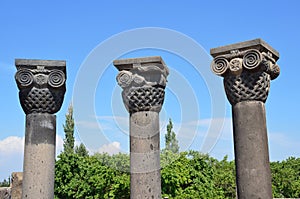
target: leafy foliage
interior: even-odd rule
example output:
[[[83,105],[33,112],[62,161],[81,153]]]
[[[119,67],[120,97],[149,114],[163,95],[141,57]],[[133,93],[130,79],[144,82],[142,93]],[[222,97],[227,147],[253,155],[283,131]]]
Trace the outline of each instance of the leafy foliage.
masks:
[[[102,164],[96,157],[92,156],[80,156],[74,153],[72,154],[63,153],[59,155],[59,158],[56,163],[55,178],[55,197],[63,199],[74,198],[85,198],[89,199],[96,198],[118,198],[122,199],[129,198],[129,184],[130,180],[128,174],[111,168]]]
[[[66,117],[65,124],[63,126],[65,134],[65,137],[63,145],[65,154],[66,153],[74,153],[74,145],[75,141],[74,134],[74,123],[73,112],[73,108],[71,104],[68,109],[68,112],[65,117]]]
[[[128,154],[120,153],[112,155],[112,156],[107,153],[98,153],[94,154],[95,159],[96,158],[104,165],[113,169],[123,172],[130,172],[130,159]]]
[[[129,154],[120,154],[110,155],[106,153],[101,154],[97,153],[92,156],[84,156],[74,153],[68,154],[63,152],[56,161],[55,180],[55,198],[108,198],[125,199],[130,198]],[[228,161],[226,156],[220,161],[205,154],[195,151],[191,151],[178,153],[174,153],[169,150],[166,150],[161,153],[161,165],[162,195],[170,199],[209,198],[219,199],[228,198],[236,198],[234,161]],[[300,158],[295,158],[291,157],[281,162],[271,162],[273,192],[273,196],[278,198],[283,197],[300,198]]]
[[[165,136],[165,148],[166,146],[165,150],[169,150],[173,152],[173,153],[177,153],[179,152],[179,148],[178,141],[176,138],[176,135],[174,131],[173,130],[173,124],[170,118],[169,120],[169,124],[167,126],[167,134]]]
[[[278,198],[288,197],[293,198],[300,198],[300,158],[291,157],[281,162],[272,162],[271,165],[272,181],[273,197]]]
[[[87,150],[83,144],[75,147],[75,154],[74,151],[74,129],[73,108],[70,104],[66,118],[65,124],[63,125],[65,133],[64,146],[64,152],[60,154],[56,162],[55,177],[55,199],[79,199],[83,198],[90,199],[130,199],[130,160],[129,155],[120,153],[115,155],[110,155],[106,153],[97,153],[90,157]],[[175,132],[173,130],[173,125],[170,118],[165,137],[166,148],[161,153],[161,173],[162,195],[171,199],[187,199],[202,198],[225,199],[236,198],[235,173],[234,161],[228,161],[226,156],[220,161],[209,156],[196,151],[179,152],[179,147]],[[300,197],[300,158],[291,157],[284,161],[271,163],[272,179],[273,197],[281,198],[286,197],[296,198]],[[9,186],[9,181],[0,182],[0,186]]]
[[[79,155],[80,156],[88,156],[89,154],[88,150],[86,148],[82,142],[80,145],[75,147],[75,153]]]
[[[106,153],[102,154],[98,153],[92,156],[81,156],[75,153],[72,154],[62,153],[56,163],[55,188],[55,192],[56,198],[129,198],[130,194],[129,155],[120,153],[112,156]],[[195,151],[176,153],[167,150],[161,153],[162,177],[162,195],[171,198],[227,198],[224,196],[232,194],[226,192],[229,184],[234,191],[234,184],[230,181],[226,181],[228,177],[229,180],[234,179],[231,171],[227,177],[224,173],[220,178],[216,168],[224,169],[226,160],[220,162],[213,158]],[[216,183],[221,179],[227,182]]]
[[[0,187],[9,187],[10,185],[10,177],[8,179],[4,179],[1,183],[0,181]]]
[[[130,198],[130,192],[129,155],[120,153],[114,155],[110,155],[106,153],[102,154],[97,153],[91,156],[84,156],[74,153],[69,154],[61,153],[56,163],[55,178],[55,197],[60,199],[77,198],[85,198],[90,199],[95,198],[104,199],[108,198],[115,199],[126,199]],[[228,161],[226,156],[220,161],[205,154],[195,151],[191,151],[175,153],[169,150],[164,150],[161,154],[161,166],[162,196],[171,199],[187,199],[202,198],[225,199],[236,198],[235,176],[234,161]],[[300,158],[295,158],[291,157],[284,161],[271,163],[273,191],[273,197],[287,197],[296,198],[300,196]]]
[[[173,198],[192,198],[232,198],[226,196],[232,193],[227,193],[227,189],[228,190],[235,189],[235,184],[230,182],[234,179],[233,172],[229,172],[227,178],[223,177],[226,171],[216,170],[224,168],[222,160],[221,163],[215,159],[196,151],[190,151],[186,152],[181,152],[179,155],[168,152],[162,154],[162,166],[167,162],[171,163],[167,165],[162,169],[162,191],[164,197]],[[225,181],[223,183],[219,183],[220,178]],[[224,185],[229,185],[230,183],[231,185],[230,189]],[[233,195],[235,198],[235,191]],[[163,160],[163,159],[167,158],[167,160]]]

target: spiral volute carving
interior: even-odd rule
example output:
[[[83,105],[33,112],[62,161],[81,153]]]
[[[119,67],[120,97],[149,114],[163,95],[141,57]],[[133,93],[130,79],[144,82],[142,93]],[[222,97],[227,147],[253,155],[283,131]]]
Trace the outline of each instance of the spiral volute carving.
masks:
[[[270,81],[278,77],[280,73],[280,69],[276,62],[278,58],[272,56],[272,52],[265,49],[257,47],[249,49],[249,48],[241,50],[239,49],[227,51],[224,50],[222,55],[219,51],[218,53],[212,62],[211,67],[212,71],[217,75],[224,77],[224,85],[227,97],[230,103],[234,105],[239,102],[244,101],[258,101],[265,102],[267,99],[270,87]]]
[[[251,50],[247,51],[243,57],[243,65],[245,68],[250,70],[258,68],[261,63],[262,59],[261,53],[258,50],[254,49],[255,50]]]
[[[130,85],[132,81],[132,73],[128,71],[121,71],[117,76],[117,81],[120,87],[121,86],[123,88],[124,88]]]
[[[26,69],[21,69],[19,70],[18,70],[15,76],[16,81],[19,88],[24,88],[28,87],[32,84],[34,80],[34,76],[32,72],[30,70]]]
[[[62,105],[63,100],[66,89],[65,85],[66,77],[65,72],[65,67],[61,66],[56,68],[52,65],[48,67],[44,66],[36,65],[35,62],[44,62],[42,61],[30,60],[33,65],[17,65],[17,71],[15,75],[15,79],[19,89],[19,97],[21,105],[25,114],[38,113],[43,113],[54,114],[59,111]]]
[[[59,70],[55,70],[51,72],[50,73],[48,77],[48,83],[51,87],[56,88],[63,86],[65,82],[65,76],[63,72]]]
[[[227,70],[229,66],[229,64],[226,58],[221,56],[217,57],[216,57],[213,61],[211,65],[211,68],[214,73],[218,75],[223,76]]]

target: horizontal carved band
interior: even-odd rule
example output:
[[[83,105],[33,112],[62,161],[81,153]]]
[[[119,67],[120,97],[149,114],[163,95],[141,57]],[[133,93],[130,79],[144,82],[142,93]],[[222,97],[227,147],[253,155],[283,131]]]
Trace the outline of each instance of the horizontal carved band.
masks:
[[[244,69],[249,72],[251,71],[255,72],[260,71],[268,73],[271,77],[271,79],[277,78],[280,72],[279,66],[278,66],[273,58],[269,54],[264,52],[260,52],[255,49],[252,49],[241,52],[236,52],[234,51],[230,54],[222,55],[215,57],[211,64],[211,68],[213,72],[217,75],[221,76],[234,75],[240,75]]]

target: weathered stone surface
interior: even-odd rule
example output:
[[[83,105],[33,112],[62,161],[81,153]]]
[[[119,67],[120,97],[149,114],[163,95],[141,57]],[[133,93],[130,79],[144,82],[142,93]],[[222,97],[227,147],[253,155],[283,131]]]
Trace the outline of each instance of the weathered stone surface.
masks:
[[[270,81],[278,77],[280,73],[280,69],[276,62],[279,58],[279,53],[261,39],[247,41],[211,49],[211,54],[214,58],[211,64],[212,71],[217,75],[224,77],[224,85],[227,97],[230,103],[233,105],[243,101],[258,101],[265,102],[268,96],[270,85]]]
[[[272,198],[272,193],[271,174],[269,161],[268,140],[267,136],[266,117],[264,102],[256,101],[246,101],[235,104],[232,108],[234,135],[234,144],[235,154],[236,172],[237,188],[239,199],[246,199],[250,198],[256,199],[263,198],[265,199]]]
[[[46,60],[36,60],[20,59],[16,59],[15,64],[18,70],[15,76],[16,82],[20,91],[19,94],[20,102],[23,109],[26,114],[35,113],[48,113],[53,114],[57,112],[60,108],[63,101],[66,88],[65,89],[66,73],[66,61]]]
[[[11,197],[14,199],[21,199],[22,195],[22,189],[23,177],[23,173],[21,172],[14,172],[12,173],[11,184]]]
[[[169,73],[168,68],[160,57],[145,57],[147,58],[142,58],[119,60],[115,60],[114,64],[120,71],[117,77],[117,81],[119,85],[123,88],[122,97],[126,108],[130,113],[140,111],[160,111],[164,100],[164,89],[166,85],[166,79]]]
[[[280,69],[276,62],[279,58],[279,53],[272,48],[266,43],[260,39],[248,41],[217,48],[211,49],[211,53],[214,58],[211,65],[212,71],[216,74],[224,77],[224,85],[227,97],[229,101],[232,105],[242,101],[253,100],[265,102],[269,93],[270,85],[270,80],[277,78],[280,72]]]
[[[23,183],[22,198],[45,198],[49,199],[54,198],[54,175],[55,159],[56,125],[56,117],[55,115],[40,113],[33,113],[26,116],[26,126],[25,141],[24,162]]]
[[[136,58],[122,59],[118,60],[114,60],[113,63],[119,71],[125,70],[129,70],[133,69],[135,64],[147,65],[150,64],[158,65],[162,65],[162,68],[167,68],[167,66],[163,60],[160,56],[154,56],[152,57],[148,57]]]
[[[261,51],[268,52],[272,53],[273,56],[276,61],[279,59],[279,52],[277,51],[264,41],[262,39],[258,38],[258,39],[251,40],[233,44],[228,45],[210,49],[210,54],[214,57],[221,55],[227,54],[231,54],[232,51],[237,51],[235,50],[242,51],[250,49],[257,49]]]
[[[11,199],[12,198],[11,195],[11,188],[9,187],[0,187],[0,199]]]
[[[23,172],[24,178],[22,186],[22,198],[50,198],[48,199],[54,198],[54,172],[55,160],[56,116],[52,115],[59,111],[63,102],[64,96],[66,89],[65,83],[66,81],[66,62],[58,60],[45,60],[23,59],[16,59],[15,63],[17,70],[15,77],[16,82],[19,89],[19,97],[21,105],[26,115],[26,125],[25,140],[24,157]],[[18,192],[17,187],[14,191]]]
[[[276,62],[279,58],[279,53],[261,39],[253,40],[211,49],[211,54],[214,58],[211,65],[212,71],[217,75],[224,77],[224,86],[227,97],[232,106],[233,126],[235,155],[237,187],[238,199],[272,199],[272,190],[267,137],[266,119],[264,103],[267,99],[270,87],[270,81],[278,77],[280,70]]]
[[[61,60],[47,60],[29,59],[16,59],[15,61],[15,65],[18,67],[35,66],[44,66],[57,68],[58,67],[62,67],[62,71],[63,69],[65,72],[66,62],[67,61]]]
[[[115,60],[114,64],[120,71],[117,77],[118,84],[123,88],[122,95],[123,101],[126,108],[130,114],[130,164],[131,178],[130,195],[131,199],[143,198],[148,199],[161,199],[161,185],[160,162],[160,143],[159,120],[159,113],[163,104],[164,98],[164,90],[166,86],[166,79],[169,73],[168,68],[160,57],[147,57],[145,58],[141,58],[121,60]]]
[[[130,118],[130,162],[131,184],[132,185],[130,191],[132,199],[139,198],[161,198],[161,185],[160,162],[160,143],[159,120],[159,116],[157,112],[149,111],[142,111],[133,113]]]

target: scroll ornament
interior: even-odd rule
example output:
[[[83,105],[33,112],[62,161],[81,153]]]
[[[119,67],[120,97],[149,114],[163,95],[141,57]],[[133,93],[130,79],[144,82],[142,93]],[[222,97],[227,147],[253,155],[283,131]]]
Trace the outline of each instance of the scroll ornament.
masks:
[[[127,110],[131,113],[141,111],[160,111],[164,100],[166,82],[166,78],[169,72],[166,68],[162,68],[158,66],[154,65],[149,65],[143,66],[139,65],[128,71],[124,70],[119,72],[117,79],[118,84],[123,88],[122,95],[123,101]]]
[[[60,70],[49,70],[44,68],[40,69],[40,67],[35,69],[19,68],[15,76],[16,82],[19,89],[19,96],[22,108],[26,114],[35,113],[48,113],[53,114],[57,112],[60,108],[62,104],[65,92],[65,82],[66,78],[64,72]]]
[[[211,64],[211,68],[213,72],[217,75],[224,77],[224,85],[227,97],[230,103],[233,105],[241,101],[254,100],[265,102],[267,98],[270,87],[270,80],[276,79],[280,73],[280,69],[276,62],[272,57],[270,53],[266,52],[260,52],[256,49],[251,49],[242,52],[236,51],[233,53],[225,55],[215,57]]]

